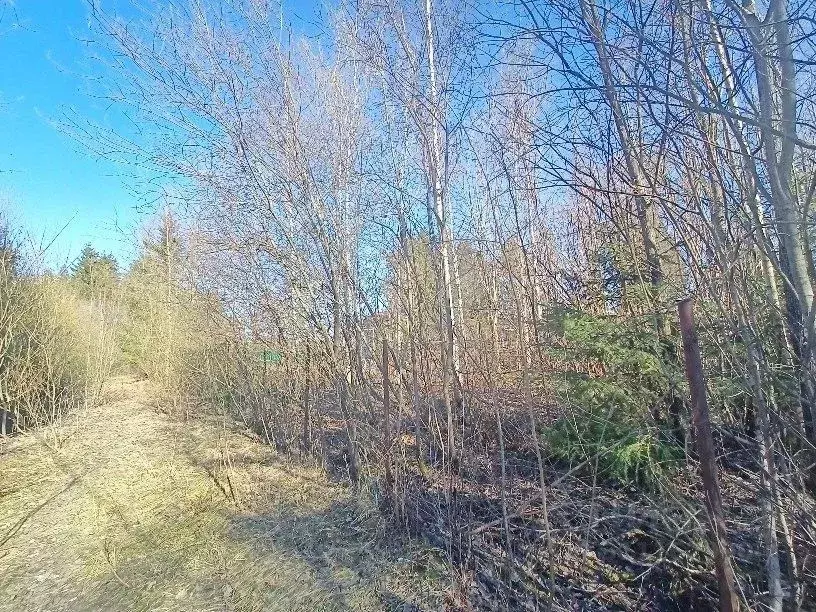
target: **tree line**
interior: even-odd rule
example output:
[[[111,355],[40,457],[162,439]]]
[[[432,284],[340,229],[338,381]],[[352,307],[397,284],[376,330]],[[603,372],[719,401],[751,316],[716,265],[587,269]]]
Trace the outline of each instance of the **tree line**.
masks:
[[[358,487],[373,482],[397,523],[445,549],[472,606],[631,606],[640,593],[669,593],[676,605],[806,609],[813,593],[816,373],[812,200],[815,195],[812,2],[612,1],[567,0],[469,4],[442,0],[340,1],[314,32],[297,35],[270,3],[242,0],[166,2],[143,21],[127,22],[95,8],[92,13],[100,58],[116,68],[106,93],[145,130],[139,135],[110,132],[74,120],[70,129],[102,153],[161,171],[178,218],[165,217],[164,253],[152,270],[156,300],[151,314],[164,365],[151,357],[152,374],[188,397],[217,399],[284,452],[321,457]],[[687,298],[696,318],[681,329],[677,301]],[[592,574],[593,594],[578,587]],[[611,584],[634,599],[616,600]],[[620,506],[638,509],[622,520]]]

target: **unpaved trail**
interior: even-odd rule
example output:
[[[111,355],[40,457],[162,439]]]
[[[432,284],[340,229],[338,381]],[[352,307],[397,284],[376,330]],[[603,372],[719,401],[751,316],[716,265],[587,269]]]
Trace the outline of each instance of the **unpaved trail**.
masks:
[[[0,610],[385,610],[441,609],[432,556],[421,548],[397,544],[376,510],[357,501],[342,487],[327,481],[320,470],[289,464],[271,449],[250,440],[214,417],[180,420],[161,413],[151,404],[147,383],[121,377],[107,384],[105,405],[87,409],[57,427],[0,442]]]

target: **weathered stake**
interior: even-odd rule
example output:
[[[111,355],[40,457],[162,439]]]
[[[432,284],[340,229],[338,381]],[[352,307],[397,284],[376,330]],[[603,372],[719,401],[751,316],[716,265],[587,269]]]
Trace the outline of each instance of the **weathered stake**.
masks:
[[[303,448],[304,454],[309,454],[312,449],[312,437],[311,408],[310,404],[311,400],[311,345],[308,339],[306,344],[305,367],[305,374],[303,404]]]
[[[716,460],[710,422],[699,343],[694,324],[692,298],[685,298],[678,303],[678,309],[685,363],[685,370],[691,393],[693,412],[693,426],[695,446],[700,459],[700,467],[706,498],[706,507],[709,526],[708,535],[714,555],[720,594],[720,611],[725,612],[736,612],[739,608],[739,601],[735,583],[735,577],[722,506],[722,501],[717,472]]]
[[[383,338],[382,347],[383,396],[383,417],[384,421],[383,438],[383,446],[385,457],[386,485],[389,495],[391,495],[393,488],[393,477],[391,469],[391,450],[392,438],[390,418],[391,407],[390,372],[389,347],[387,339]]]

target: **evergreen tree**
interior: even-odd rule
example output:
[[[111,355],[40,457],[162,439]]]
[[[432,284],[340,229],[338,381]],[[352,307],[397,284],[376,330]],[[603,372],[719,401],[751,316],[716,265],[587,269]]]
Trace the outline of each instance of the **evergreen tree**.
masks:
[[[111,254],[100,254],[90,243],[85,245],[80,255],[71,268],[72,277],[81,284],[86,293],[96,296],[108,293],[118,279],[118,263]]]

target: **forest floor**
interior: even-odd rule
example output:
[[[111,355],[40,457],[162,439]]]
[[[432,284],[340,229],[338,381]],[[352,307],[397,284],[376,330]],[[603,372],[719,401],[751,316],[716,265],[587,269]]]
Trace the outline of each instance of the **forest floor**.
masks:
[[[82,410],[50,428],[0,441],[0,606],[0,610],[393,610],[442,609],[443,566],[429,549],[398,539],[375,506],[328,479],[321,469],[289,462],[269,447],[256,443],[214,415],[184,419],[159,411],[146,382],[120,376],[106,384],[103,404]]]

